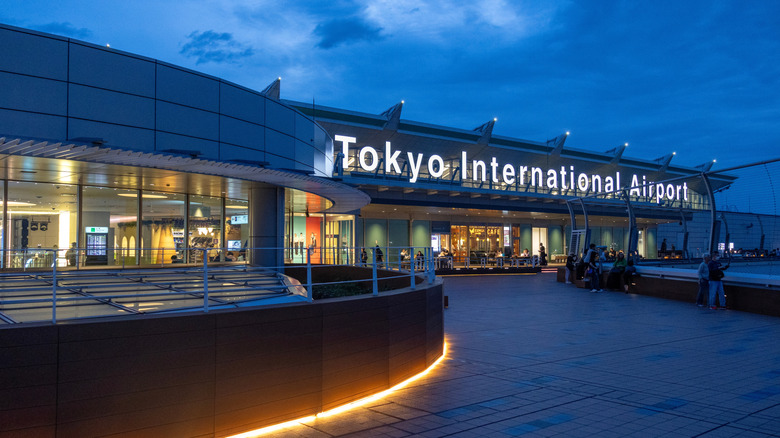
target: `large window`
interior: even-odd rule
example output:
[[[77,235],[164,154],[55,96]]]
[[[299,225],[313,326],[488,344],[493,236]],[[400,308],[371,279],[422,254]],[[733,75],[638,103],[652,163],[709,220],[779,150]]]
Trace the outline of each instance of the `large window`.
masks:
[[[136,265],[136,246],[138,235],[138,191],[110,188],[85,186],[82,190],[83,199],[82,206],[82,240],[85,251],[80,255],[79,260],[83,265]]]
[[[177,262],[183,255],[181,246],[177,248],[175,235],[184,237],[185,195],[157,192],[144,192],[142,196],[142,209],[143,213],[141,233],[142,237],[141,254],[141,264],[163,265]]]
[[[209,259],[213,261],[225,261],[226,253],[222,240],[223,219],[222,208],[222,199],[220,198],[190,195],[189,216],[187,235],[190,249],[190,261],[200,263],[203,259],[204,249],[209,249],[208,254]],[[230,260],[236,255],[231,251]]]
[[[11,268],[40,268],[52,266],[54,253],[50,250],[57,250],[59,256],[64,255],[63,250],[76,241],[77,185],[51,184],[8,181],[8,193],[7,206],[9,225],[6,236],[7,253],[5,259],[5,266]],[[66,262],[65,258],[58,260],[58,265],[63,266]]]
[[[228,253],[228,257],[233,256],[235,261],[245,261],[247,256],[246,248],[248,247],[249,233],[249,206],[248,201],[243,200],[227,199],[225,207],[226,224],[225,231],[225,243]]]

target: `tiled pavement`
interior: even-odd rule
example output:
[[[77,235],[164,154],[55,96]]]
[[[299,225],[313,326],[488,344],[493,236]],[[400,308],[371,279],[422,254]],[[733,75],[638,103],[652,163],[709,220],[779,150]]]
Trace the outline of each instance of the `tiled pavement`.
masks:
[[[508,436],[559,437],[780,437],[780,318],[726,310],[705,310],[692,304],[613,292],[592,293],[556,282],[553,273],[531,276],[446,277],[444,293],[449,296],[449,308],[445,310],[445,331],[449,349],[447,358],[427,376],[377,402],[331,417],[323,418],[275,432],[273,436],[298,437],[504,437]]]

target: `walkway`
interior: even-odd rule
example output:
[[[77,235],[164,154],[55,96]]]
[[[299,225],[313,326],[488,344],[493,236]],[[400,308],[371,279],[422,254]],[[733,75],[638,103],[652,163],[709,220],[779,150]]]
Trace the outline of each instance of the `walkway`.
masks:
[[[446,337],[449,344],[448,358],[426,377],[384,399],[337,416],[321,418],[309,424],[294,426],[272,435],[288,437],[498,437],[515,436],[604,437],[755,437],[780,436],[780,318],[724,310],[703,310],[692,304],[613,292],[591,293],[556,282],[552,273],[531,276],[446,277],[445,294],[449,296],[449,308],[445,312]]]

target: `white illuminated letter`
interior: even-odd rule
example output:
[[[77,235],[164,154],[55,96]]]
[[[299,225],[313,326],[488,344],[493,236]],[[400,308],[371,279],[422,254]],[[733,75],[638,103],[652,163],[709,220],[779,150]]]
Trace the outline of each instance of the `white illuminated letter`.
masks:
[[[486,166],[484,161],[478,160],[473,160],[472,165],[472,180],[476,181],[477,176],[480,169],[481,169],[481,182],[486,182]]]
[[[614,182],[612,177],[611,176],[607,176],[604,181],[605,183],[604,191],[608,193],[610,193],[614,191]]]
[[[587,191],[588,189],[588,178],[586,174],[582,173],[581,172],[578,176],[577,181],[577,186],[580,191]]]
[[[428,169],[431,176],[435,178],[439,178],[444,172],[444,163],[442,158],[438,155],[431,155],[428,161]],[[434,172],[434,165],[433,167],[434,162],[438,164],[438,170]]]
[[[561,166],[561,172],[560,170],[561,178],[561,189],[564,190],[568,190],[567,186],[566,185],[566,171],[565,166]]]
[[[461,162],[461,169],[460,173],[461,177],[461,181],[465,181],[468,177],[467,170],[467,153],[466,151],[462,151]]]
[[[674,200],[675,188],[673,184],[668,184],[666,188],[666,195],[667,199],[672,200]]]
[[[510,185],[514,184],[515,180],[515,171],[514,167],[510,164],[506,164],[503,168],[502,177],[503,175],[503,180],[505,184]]]
[[[385,154],[385,171],[389,173],[393,168],[395,171],[395,173],[400,174],[401,172],[400,168],[398,164],[397,159],[398,155],[400,155],[401,151],[392,152],[391,143],[392,142],[386,141]]]
[[[492,157],[491,160],[490,164],[491,170],[491,178],[492,182],[497,183],[499,182],[498,177],[497,171],[498,163],[496,159],[496,157]]]
[[[412,176],[409,182],[411,183],[415,183],[418,177],[422,161],[423,155],[422,153],[418,153],[416,163],[414,157],[414,156],[411,152],[407,152],[408,157],[408,161],[410,165],[412,172]]]
[[[637,197],[641,196],[640,188],[636,186],[639,186],[638,177],[635,173],[632,178],[631,185],[632,188],[630,189],[629,194],[632,196],[637,196]]]
[[[684,200],[687,201],[688,201],[687,193],[688,189],[687,186],[687,182],[684,182],[683,186],[683,190]]]
[[[525,185],[525,178],[526,174],[528,171],[528,166],[520,166],[520,174],[519,172],[520,178],[520,183],[521,185]]]
[[[550,188],[557,188],[557,174],[555,170],[550,168],[547,172],[547,186]]]
[[[660,203],[664,196],[664,188],[663,184],[658,183],[655,187],[655,191],[656,203]]]
[[[601,177],[600,175],[592,175],[592,181],[591,186],[594,193],[601,193],[602,190]]]
[[[342,159],[342,168],[346,170],[348,167],[348,157],[349,157],[348,153],[349,143],[356,143],[356,138],[352,137],[339,135],[335,135],[334,138],[337,142],[340,141],[342,142],[342,152],[344,156]]]
[[[531,167],[531,185],[534,185],[539,186],[543,184],[543,180],[542,169],[537,167],[533,167],[532,169]],[[537,174],[538,176],[538,181],[537,178]]]
[[[369,146],[365,146],[360,150],[359,157],[359,163],[362,169],[366,171],[374,171],[378,166],[378,153],[373,147]],[[370,167],[366,162],[366,154],[371,154],[372,159]]]

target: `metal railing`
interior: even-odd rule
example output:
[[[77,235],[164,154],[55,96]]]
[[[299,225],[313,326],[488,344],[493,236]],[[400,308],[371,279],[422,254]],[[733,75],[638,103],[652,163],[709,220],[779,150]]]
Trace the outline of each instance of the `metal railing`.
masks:
[[[199,263],[184,263],[172,262],[159,264],[170,269],[142,271],[139,266],[123,267],[117,271],[112,265],[90,266],[84,263],[85,249],[36,248],[31,256],[45,261],[46,267],[26,265],[15,271],[10,270],[0,273],[0,318],[10,323],[17,322],[12,318],[15,307],[40,308],[51,307],[51,323],[58,322],[58,307],[89,303],[109,306],[119,313],[144,313],[127,304],[127,300],[136,300],[136,305],[150,300],[189,300],[202,298],[202,305],[195,307],[188,305],[173,310],[200,310],[207,313],[211,308],[235,305],[236,300],[224,300],[226,294],[247,295],[248,281],[241,284],[241,272],[263,272],[279,280],[277,285],[261,284],[262,294],[249,294],[250,301],[271,297],[298,295],[310,302],[314,300],[314,287],[327,285],[371,282],[371,294],[378,296],[380,282],[396,279],[408,279],[410,288],[415,290],[419,275],[429,284],[435,281],[435,259],[432,248],[369,248],[371,261],[358,258],[342,264],[319,264],[313,261],[321,256],[321,248],[306,248],[306,282],[289,280],[282,273],[293,265],[285,264],[283,254],[291,248],[245,248],[246,254],[278,255],[279,265],[249,266],[248,260],[229,260],[217,256],[224,248],[200,248]],[[323,282],[313,282],[313,271],[317,269],[331,269],[335,266],[371,267],[371,278]],[[389,264],[384,261],[384,252],[395,251],[419,251],[420,255],[407,260],[400,257],[397,263]],[[29,296],[13,297],[18,290],[7,289],[3,283],[18,281],[31,285],[22,291]],[[180,280],[170,279],[156,280],[154,275],[172,273],[184,275]],[[112,281],[118,277],[135,281],[137,277],[149,278],[126,286]],[[98,275],[107,272],[114,275],[111,281]],[[141,284],[149,287],[147,291],[133,290]],[[150,249],[162,254],[169,249],[155,248]],[[50,297],[44,296],[47,282],[50,292]],[[391,271],[380,274],[378,270]]]

